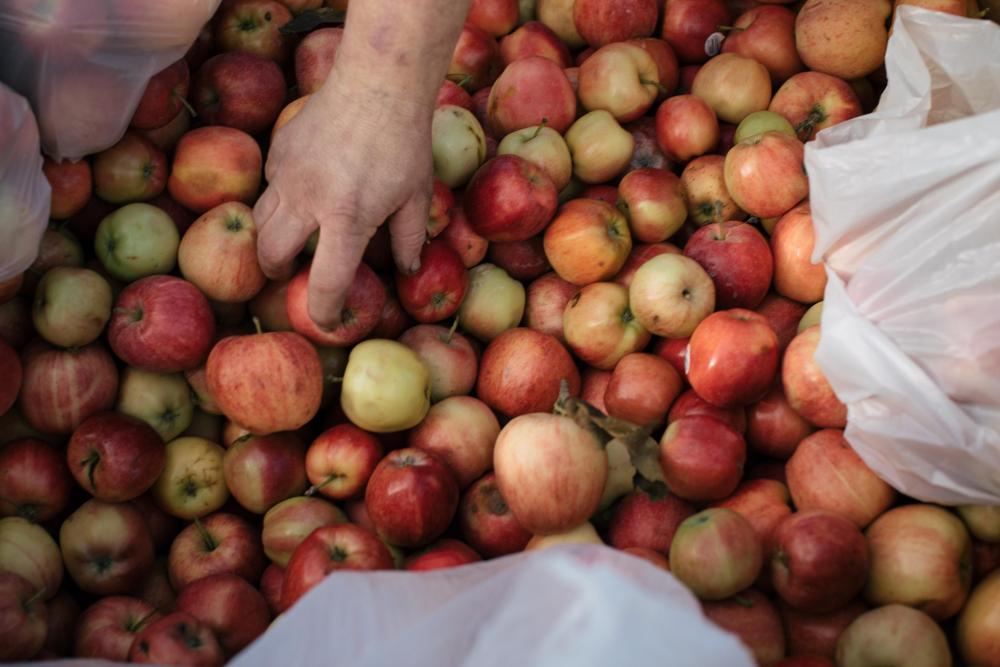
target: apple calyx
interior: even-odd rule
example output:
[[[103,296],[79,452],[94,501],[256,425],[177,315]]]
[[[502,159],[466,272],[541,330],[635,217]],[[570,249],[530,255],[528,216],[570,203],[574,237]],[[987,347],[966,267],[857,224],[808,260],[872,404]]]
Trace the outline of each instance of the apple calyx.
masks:
[[[345,562],[349,556],[348,552],[339,546],[334,546],[329,552],[331,560],[336,562],[341,563]]]
[[[34,503],[28,503],[18,506],[16,515],[32,523],[37,523],[37,520],[40,509],[38,505]]]
[[[110,570],[114,563],[113,559],[107,555],[102,555],[94,558],[91,563],[98,574],[103,574]]]
[[[158,610],[154,609],[137,620],[129,620],[124,624],[124,629],[130,633],[134,634],[140,631],[146,623],[159,613]]]
[[[734,602],[745,608],[754,608],[754,602],[748,598],[738,595],[733,598]]]
[[[220,545],[204,526],[200,519],[196,517],[194,523],[199,534],[207,551],[213,551]]]
[[[704,202],[698,205],[694,217],[696,222],[702,225],[714,222],[722,222],[725,205],[722,201],[718,200]]]
[[[177,627],[183,641],[188,648],[194,649],[198,649],[202,647],[203,643],[200,637],[190,629],[187,623],[181,622]]]
[[[230,219],[226,221],[226,230],[236,232],[243,230],[244,224],[240,216],[236,215]]]
[[[497,487],[493,486],[484,494],[483,502],[487,511],[494,516],[502,516],[508,513],[509,507]]]
[[[80,465],[86,469],[87,477],[92,490],[96,489],[96,484],[94,478],[96,468],[100,461],[100,455],[96,450],[92,450],[86,458],[80,462]]]
[[[135,308],[114,307],[113,312],[117,314],[123,314],[131,318],[132,322],[138,322],[143,319],[144,313],[140,305]]]
[[[815,104],[810,111],[805,119],[795,127],[796,133],[801,137],[809,137],[812,133],[815,126],[820,123],[826,120],[828,116],[823,109],[821,105]]]

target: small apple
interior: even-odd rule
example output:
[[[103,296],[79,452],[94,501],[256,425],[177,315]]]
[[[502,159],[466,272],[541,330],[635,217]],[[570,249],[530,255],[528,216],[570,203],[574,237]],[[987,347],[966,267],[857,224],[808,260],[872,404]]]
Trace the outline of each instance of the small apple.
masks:
[[[622,179],[618,187],[619,197],[618,206],[628,218],[630,231],[637,241],[648,243],[659,243],[665,241],[680,229],[688,215],[679,177],[664,169],[645,168],[629,172]]]
[[[341,394],[341,406],[348,419],[357,426],[373,433],[385,433],[404,430],[415,426],[423,419],[430,407],[430,374],[428,368],[416,353],[401,342],[379,339],[370,339],[358,344],[351,350],[343,378]]]
[[[321,329],[310,316],[308,302],[309,280],[312,264],[303,267],[292,279],[287,288],[285,303],[287,318],[294,330],[317,345],[330,346],[345,346],[354,344],[362,340],[372,332],[377,325],[388,297],[386,289],[375,273],[365,262],[361,262],[356,268],[354,277],[347,291],[341,311],[339,324],[330,330]]]
[[[165,450],[163,440],[153,428],[140,419],[115,412],[106,412],[93,415],[80,424],[74,432],[67,446],[66,457],[69,469],[80,486],[96,498],[109,502],[119,502],[133,499],[145,493],[155,482],[163,470],[165,463]]]
[[[610,416],[622,419],[643,426],[657,426],[665,420],[669,409],[681,391],[682,380],[677,371],[665,360],[655,355],[635,352],[624,356],[618,361],[610,378],[603,399],[606,413]]]
[[[626,549],[638,547],[649,549],[661,554],[668,554],[677,529],[683,521],[695,514],[695,509],[690,503],[669,492],[664,487],[655,487],[649,491],[637,489],[624,497],[616,507],[608,528],[608,538],[611,545],[619,549]]]
[[[560,134],[565,133],[576,117],[577,97],[562,68],[550,59],[542,56],[530,56],[513,61],[508,64],[492,86],[487,105],[489,125],[496,137],[504,137],[512,132],[544,123]]]
[[[957,646],[960,654],[968,664],[995,665],[1000,654],[1000,615],[997,610],[1000,609],[1000,574],[995,573],[985,579],[974,588],[958,619],[955,632]]]
[[[166,443],[166,464],[163,471],[150,491],[160,507],[168,513],[179,518],[188,519],[204,516],[221,508],[230,495],[225,483],[223,465],[225,450],[216,443],[196,437],[181,437]]]
[[[651,333],[670,338],[689,337],[700,322],[715,309],[715,287],[711,278],[695,260],[676,254],[663,254],[649,260],[637,270],[629,287],[629,302],[631,310],[640,324]]]
[[[11,572],[25,579],[34,591],[39,593],[42,600],[48,599],[56,595],[63,580],[64,568],[63,558],[60,554],[60,547],[45,529],[20,517],[5,517],[0,520],[0,572]]]
[[[122,374],[116,411],[139,418],[154,428],[161,438],[167,443],[176,437],[190,426],[194,408],[190,388],[182,374],[178,373],[169,374],[146,371],[133,367],[126,367]]]
[[[773,259],[768,241],[751,225],[735,221],[705,225],[696,231],[684,246],[684,254],[696,260],[706,271],[713,280],[716,290],[716,305],[718,309],[739,308],[753,309],[760,305],[769,290],[773,273]]]
[[[561,191],[569,184],[572,174],[572,161],[568,147],[561,134],[547,125],[535,125],[514,131],[503,137],[497,147],[497,155],[513,154],[531,162],[543,170],[552,181],[557,191]]]
[[[782,115],[794,127],[799,137],[804,141],[812,140],[819,131],[860,115],[862,111],[861,103],[857,95],[848,83],[834,76],[820,72],[801,72],[791,77],[777,90],[768,107],[770,111]]]
[[[117,143],[94,156],[93,161],[94,192],[99,197],[112,204],[121,204],[148,200],[162,193],[166,185],[168,168],[166,156],[147,139],[134,131],[128,131]]]
[[[343,39],[344,31],[342,27],[324,27],[308,33],[294,50],[294,64],[295,78],[299,93],[304,96],[314,93],[321,88],[334,64],[337,52]]]
[[[182,664],[201,667],[219,667],[225,662],[223,650],[209,627],[188,614],[181,612],[174,612],[153,621],[137,632],[128,654],[128,661],[134,663],[161,664]]]
[[[226,451],[223,462],[224,478],[232,496],[242,507],[253,513],[262,514],[279,502],[302,493],[308,486],[305,464],[305,448],[299,438],[293,433],[276,433],[264,436],[251,436],[237,440]]]
[[[469,277],[460,256],[444,240],[433,240],[423,246],[420,256],[420,268],[411,274],[402,272],[397,270],[395,280],[399,300],[405,311],[419,322],[426,323],[438,322],[448,318],[456,313],[469,287]]]
[[[615,283],[594,282],[581,289],[567,304],[563,319],[564,334],[568,345],[581,360],[599,369],[611,369],[626,355],[644,349],[650,338],[650,334],[632,312],[629,303],[629,290]]]
[[[451,60],[448,66],[447,73],[448,78],[458,81],[465,81],[465,87],[472,92],[477,91],[491,85],[497,77],[497,70],[500,63],[497,40],[489,33],[467,22],[463,27],[454,48]]]
[[[48,611],[46,603],[41,598],[42,591],[37,591],[31,583],[15,572],[0,572],[0,615],[4,620],[0,630],[0,660],[7,662],[32,660],[42,650],[45,643],[48,627]]]
[[[730,13],[724,0],[670,0],[665,3],[661,31],[663,39],[668,42],[682,64],[702,64],[710,57],[705,48],[706,41],[711,34],[718,31],[718,25],[730,25]]]
[[[845,428],[847,421],[847,408],[836,395],[814,357],[821,335],[820,326],[813,326],[797,335],[791,342],[785,352],[782,364],[781,376],[783,389],[789,405],[800,415],[810,423],[821,428]]]
[[[314,496],[297,496],[283,501],[272,507],[264,516],[262,524],[261,541],[265,555],[274,563],[281,567],[285,567],[297,546],[319,527],[345,522],[346,518],[343,512],[330,502]]]
[[[567,131],[564,136],[572,157],[574,173],[577,179],[588,184],[596,184],[612,180],[624,170],[630,162],[635,146],[635,141],[631,133],[621,127],[610,112],[601,109],[591,111],[577,119]]]
[[[486,138],[481,125],[472,112],[459,106],[445,105],[434,109],[432,124],[432,151],[435,176],[450,188],[464,187],[487,158]]]
[[[565,280],[579,286],[587,285],[612,278],[622,267],[632,248],[632,239],[626,217],[613,206],[594,199],[575,199],[563,205],[556,216],[545,230],[544,239],[545,255],[557,274]]]
[[[762,315],[740,308],[714,312],[699,323],[691,336],[687,353],[686,368],[687,378],[695,392],[708,402],[721,407],[750,404],[760,399],[772,385],[778,366],[779,358],[777,337]]]
[[[735,131],[733,138],[734,145],[744,140],[772,131],[777,131],[792,137],[798,137],[796,130],[785,117],[775,112],[769,111],[757,111],[750,114],[740,122]]]
[[[36,438],[26,437],[8,441],[0,447],[0,517],[17,516],[33,522],[47,522],[61,515],[69,503],[72,483],[63,453],[52,445]]]
[[[659,73],[656,63],[648,52],[635,44],[623,42],[614,42],[602,46],[580,66],[578,84],[578,95],[583,107],[590,111],[601,109],[609,111],[619,123],[628,123],[641,117],[649,110],[657,98],[660,91]]]
[[[208,298],[226,303],[245,302],[257,294],[264,286],[266,279],[258,264],[256,248],[257,244],[257,229],[253,219],[251,209],[243,203],[234,201],[221,204],[205,213],[194,222],[181,239],[178,250],[178,264],[183,276],[197,286]]]
[[[177,228],[170,216],[160,208],[144,203],[132,203],[118,209],[103,219],[97,229],[95,239],[95,252],[105,270],[114,278],[127,282],[151,275],[169,273],[175,268],[179,237]]]
[[[744,219],[746,215],[735,202],[726,187],[724,176],[725,157],[718,155],[704,155],[691,160],[681,173],[681,182],[690,218],[695,223],[701,226],[711,223],[723,223],[727,221]]]
[[[260,531],[248,522],[236,515],[218,512],[193,521],[176,536],[169,549],[168,562],[169,579],[175,590],[180,591],[193,582],[207,576],[223,573],[232,573],[250,582],[257,582],[264,568],[264,556],[261,545]]]
[[[458,513],[459,526],[466,541],[485,557],[493,558],[522,551],[532,536],[518,521],[511,511],[499,490],[494,473],[490,472],[472,484],[461,498]]]
[[[660,439],[660,463],[666,483],[672,492],[685,500],[696,501],[720,500],[732,494],[740,482],[746,457],[745,442],[740,434],[721,421],[702,415],[688,415],[672,421]]]
[[[50,218],[54,220],[64,220],[72,217],[81,211],[91,199],[93,187],[93,180],[92,169],[89,161],[84,159],[74,162],[69,161],[55,162],[46,156],[43,166],[43,172],[51,188],[51,195]],[[0,297],[0,302],[5,300]]]
[[[169,123],[182,112],[188,113],[186,98],[188,94],[190,81],[190,70],[186,60],[180,59],[152,76],[148,82],[130,123],[131,127],[141,130],[151,130],[163,127]]]
[[[724,168],[726,188],[741,209],[761,219],[784,215],[804,199],[808,195],[809,187],[803,164],[804,148],[802,142],[779,131],[771,131],[747,139],[733,147],[726,155]]]
[[[552,30],[569,49],[575,50],[586,45],[586,42],[577,30],[575,25],[574,12],[575,0],[536,0],[535,12],[538,20]]]
[[[884,61],[887,42],[887,20],[892,12],[892,3],[888,0],[842,0],[836,3],[828,3],[823,0],[807,0],[798,11],[795,23],[795,43],[799,54],[808,69],[836,76],[846,80],[867,76],[880,67]]]
[[[282,65],[287,61],[289,54],[289,47],[285,37],[281,32],[281,28],[292,19],[292,14],[284,4],[275,0],[236,0],[223,6],[215,19],[215,46],[219,52],[236,51],[245,52],[267,57]]]
[[[762,546],[752,526],[738,513],[722,508],[713,508],[698,513],[684,520],[679,526],[670,547],[670,571],[701,600],[721,600],[734,595],[750,586],[758,576],[763,564]]]
[[[774,665],[786,654],[785,635],[777,609],[765,595],[755,589],[750,588],[724,600],[706,601],[702,606],[706,618],[719,627],[737,636],[746,648],[750,650],[759,665]]]
[[[264,596],[251,584],[235,574],[222,573],[198,579],[181,590],[177,598],[176,609],[192,616],[210,628],[226,654],[232,656],[250,644],[266,630],[271,620],[271,614]]]
[[[456,316],[463,329],[482,341],[491,341],[505,331],[515,327],[521,322],[525,309],[525,289],[521,282],[514,279],[503,269],[489,263],[483,263],[469,270],[469,288]],[[475,364],[473,360],[472,384],[475,378]]]
[[[432,406],[426,417],[408,436],[408,446],[434,453],[444,461],[456,476],[460,489],[464,489],[492,467],[494,444],[500,431],[500,424],[488,406],[478,399],[468,396],[452,396]]]
[[[33,308],[33,321],[36,331],[47,341],[57,346],[70,348],[81,347],[93,342],[101,333],[111,315],[112,292],[110,284],[98,273],[89,269],[73,267],[55,267],[45,273],[36,287]]]
[[[766,110],[771,99],[772,92],[770,74],[767,68],[756,60],[733,53],[723,53],[707,61],[697,73],[692,83],[692,94],[702,99],[712,108],[719,120],[737,125],[752,112]]]
[[[801,441],[815,430],[813,426],[796,412],[789,404],[779,383],[775,383],[763,398],[747,408],[747,441],[751,450],[759,454],[770,458],[786,460],[792,455]]]
[[[807,309],[803,304],[771,291],[755,310],[766,318],[778,337],[779,349],[783,353],[797,333],[798,325]]]
[[[525,22],[514,31],[500,39],[499,46],[500,57],[505,67],[517,59],[533,56],[546,57],[564,69],[571,66],[572,59],[567,45],[547,26],[537,20],[530,20]]]
[[[238,129],[221,126],[207,126],[192,130],[182,137],[176,147],[171,173],[167,185],[171,197],[186,208],[197,213],[203,213],[227,201],[239,201],[249,205],[256,198],[261,180],[262,158],[260,147],[250,135]],[[258,0],[240,0],[244,2],[255,2]]]
[[[795,40],[795,13],[786,7],[767,4],[753,7],[743,13],[733,22],[725,40],[722,45],[722,53],[734,53],[747,58],[752,58],[766,67],[775,86],[779,85],[805,68],[796,49]]]
[[[557,194],[553,182],[541,168],[525,159],[512,154],[504,154],[491,159],[478,169],[467,188],[463,200],[464,211],[474,232],[490,241],[510,241],[523,240],[533,237],[547,226],[557,208]]]
[[[823,299],[827,278],[823,263],[812,263],[815,240],[815,235],[809,202],[805,202],[785,213],[778,221],[771,234],[771,247],[774,259],[774,288],[776,292],[785,297],[807,304],[812,304]]]
[[[82,612],[78,620],[75,631],[73,655],[79,658],[92,658],[118,662],[125,662],[136,634],[150,623],[161,617],[161,613],[151,604],[139,598],[124,596],[108,596],[99,599]]]

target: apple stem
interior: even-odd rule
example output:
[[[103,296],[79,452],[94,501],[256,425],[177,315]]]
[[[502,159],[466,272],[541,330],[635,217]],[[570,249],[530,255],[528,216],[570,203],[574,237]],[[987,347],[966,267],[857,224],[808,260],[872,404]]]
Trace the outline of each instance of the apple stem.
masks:
[[[87,477],[91,487],[91,491],[97,490],[94,477],[96,466],[100,460],[100,456],[96,451],[92,451],[88,457],[81,461],[81,465],[87,468]]]
[[[653,86],[657,88],[658,92],[665,95],[669,94],[669,92],[660,82],[646,79],[640,77],[640,83],[645,86]]]
[[[456,332],[459,322],[459,317],[457,314],[454,321],[449,330],[447,337],[444,341],[448,344],[451,343]]]
[[[263,332],[262,325],[258,317],[254,316],[252,319],[255,329],[257,334],[262,334]]]
[[[152,618],[160,613],[156,608],[144,616],[130,624],[127,629],[132,633],[136,633]]]
[[[333,474],[329,474],[325,480],[318,484],[311,485],[302,495],[309,496],[315,495],[318,491],[339,478],[343,477],[343,475]]]
[[[720,241],[725,241],[727,237],[727,231],[724,222],[720,222],[716,223],[717,228],[716,235],[716,239]]]
[[[202,523],[199,518],[195,517],[194,523],[200,535],[207,550],[214,551],[218,546],[217,542],[207,530]]]
[[[343,382],[344,378],[343,376],[330,376],[329,381],[335,384],[339,384]]]
[[[186,98],[184,96],[178,95],[175,92],[175,96],[192,117],[199,117],[196,111]]]
[[[723,32],[738,31],[742,31],[746,29],[738,27],[726,25],[717,25],[716,27],[718,31]]]
[[[542,129],[546,126],[548,121],[547,117],[543,117],[542,121],[536,128],[532,135],[526,141],[530,141],[538,137]]]
[[[46,588],[44,586],[40,588],[23,603],[23,607],[27,610],[29,610],[33,604],[41,599],[45,596],[46,592]]]

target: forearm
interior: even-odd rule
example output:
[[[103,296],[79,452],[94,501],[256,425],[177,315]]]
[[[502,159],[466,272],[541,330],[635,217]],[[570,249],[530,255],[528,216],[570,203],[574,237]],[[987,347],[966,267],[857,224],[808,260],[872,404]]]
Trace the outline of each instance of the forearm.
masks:
[[[431,108],[444,77],[471,0],[351,0],[349,7],[344,38],[338,50],[333,75],[319,92],[320,96],[329,98],[338,94],[332,90],[360,87],[407,100],[427,109]]]

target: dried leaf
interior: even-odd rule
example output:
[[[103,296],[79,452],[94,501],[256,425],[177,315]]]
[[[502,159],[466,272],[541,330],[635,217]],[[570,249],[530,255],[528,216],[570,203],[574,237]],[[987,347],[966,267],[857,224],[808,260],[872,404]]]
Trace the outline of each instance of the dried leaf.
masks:
[[[344,23],[346,16],[346,11],[323,7],[306,11],[294,18],[279,29],[281,34],[287,35],[307,33],[319,27],[330,25],[340,25]]]

